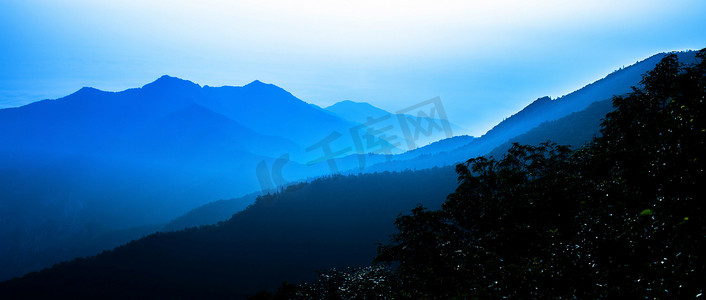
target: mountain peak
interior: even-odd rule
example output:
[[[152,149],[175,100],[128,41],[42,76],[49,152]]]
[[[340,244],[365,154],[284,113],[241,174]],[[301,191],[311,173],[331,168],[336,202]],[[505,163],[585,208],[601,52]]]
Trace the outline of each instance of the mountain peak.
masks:
[[[333,111],[348,110],[357,110],[374,111],[377,113],[390,113],[365,102],[358,102],[350,100],[343,100],[325,108],[327,110]]]
[[[74,97],[82,97],[87,96],[94,95],[97,93],[105,92],[98,89],[91,87],[82,87],[82,88],[68,96],[67,97],[73,96]]]
[[[366,102],[358,102],[350,100],[343,100],[339,102],[338,102],[331,106],[338,105],[344,105],[353,106],[355,105],[360,106],[372,106],[372,105]]]
[[[270,86],[273,84],[268,84],[256,79],[256,80],[253,81],[245,85],[247,87],[257,87],[266,86]]]
[[[201,86],[191,81],[182,79],[177,77],[173,77],[168,75],[163,75],[156,80],[143,86],[142,88],[163,88],[186,87],[199,87]]]
[[[391,113],[379,108],[372,105],[366,102],[357,102],[349,100],[343,100],[325,108],[327,111],[331,112],[351,121],[358,122],[363,122],[369,117],[375,118],[387,115]]]
[[[99,92],[101,91],[97,89],[92,87],[82,87],[81,89],[76,92],[77,93],[86,93]]]
[[[243,86],[244,90],[251,92],[259,93],[274,94],[278,94],[282,93],[293,97],[289,92],[274,84],[269,83],[265,83],[259,80],[255,80]],[[296,99],[300,101],[302,100]]]

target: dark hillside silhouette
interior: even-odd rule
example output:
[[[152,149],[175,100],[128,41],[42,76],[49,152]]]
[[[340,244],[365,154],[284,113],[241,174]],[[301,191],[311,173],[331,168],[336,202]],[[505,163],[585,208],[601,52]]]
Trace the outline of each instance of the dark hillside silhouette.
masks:
[[[94,257],[62,263],[44,271],[29,274],[21,278],[0,283],[0,294],[34,297],[161,298],[232,298],[255,293],[264,289],[273,290],[284,280],[295,282],[313,279],[316,275],[315,271],[338,267],[367,265],[374,257],[377,244],[385,241],[394,230],[392,222],[397,215],[421,203],[431,207],[439,207],[445,196],[452,192],[456,183],[453,168],[447,167],[414,172],[367,174],[356,176],[336,176],[291,186],[283,192],[259,197],[254,204],[226,221],[214,226],[207,226],[175,232],[154,234]]]

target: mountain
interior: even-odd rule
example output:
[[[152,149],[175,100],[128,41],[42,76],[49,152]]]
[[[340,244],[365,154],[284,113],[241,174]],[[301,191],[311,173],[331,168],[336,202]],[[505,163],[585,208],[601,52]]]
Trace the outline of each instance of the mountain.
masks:
[[[294,150],[295,144],[282,138],[267,137],[255,132],[235,121],[195,103],[196,98],[201,100],[200,87],[190,82],[173,78],[163,77],[139,89],[133,89],[118,93],[105,92],[89,88],[84,88],[73,94],[62,99],[41,101],[23,107],[0,110],[0,126],[7,129],[0,133],[0,153],[19,153],[26,157],[34,155],[57,156],[64,154],[116,158],[138,158],[149,144],[156,148],[151,150],[160,156],[176,147],[189,147],[184,152],[200,153],[212,146],[221,146],[227,143],[231,149],[251,151],[258,149],[284,148]],[[171,144],[190,135],[210,140],[206,143],[193,143]]]
[[[390,156],[365,155],[366,168],[362,170],[354,167],[346,174],[357,174],[361,172],[369,172],[399,170],[417,170],[435,166],[452,165],[470,158],[473,154],[499,157],[515,142],[522,144],[536,145],[549,140],[559,143],[579,147],[599,135],[600,121],[612,108],[609,93],[629,90],[619,84],[639,83],[642,75],[636,75],[636,72],[647,70],[654,60],[663,56],[661,53],[635,65],[615,72],[600,81],[600,84],[591,84],[586,86],[592,88],[588,91],[578,91],[555,101],[546,97],[538,99],[520,112],[512,116],[493,129],[493,135],[507,134],[509,128],[517,128],[516,124],[546,113],[548,104],[568,106],[573,103],[561,104],[561,101],[574,101],[570,99],[582,99],[583,103],[590,102],[586,95],[596,95],[607,100],[596,101],[581,110],[551,121],[545,121],[527,131],[497,145],[492,150],[486,150],[496,143],[488,143],[487,137],[481,138],[484,142],[479,144],[479,139],[467,136],[458,136],[442,140],[414,150]],[[333,112],[345,115],[345,108],[350,108],[353,116],[368,114],[375,116],[381,116],[389,113],[368,104],[349,101],[342,101],[326,109],[332,108]],[[210,213],[205,209],[191,212],[189,218],[199,217],[204,222],[191,224],[192,226],[212,224],[227,219],[228,214],[220,213]],[[338,160],[339,165],[346,166],[356,165],[355,157],[346,157]],[[231,214],[238,211],[226,209],[229,199],[208,205],[211,207],[222,207]],[[680,53],[681,60],[693,60],[693,52]],[[546,120],[555,115],[543,115]],[[582,98],[575,98],[577,94]]]
[[[455,137],[400,155],[362,154],[373,150],[392,149],[393,144],[368,132],[361,125],[305,103],[278,87],[257,81],[242,87],[202,87],[189,81],[166,76],[142,87],[114,93],[84,88],[62,99],[42,101],[18,108],[0,110],[0,182],[0,194],[3,202],[0,208],[0,237],[4,242],[0,248],[0,279],[45,267],[67,258],[94,254],[98,244],[105,245],[103,237],[145,233],[135,228],[159,228],[178,216],[215,199],[253,199],[234,197],[302,180],[309,180],[333,171],[363,175],[378,171],[426,169],[436,166],[449,166],[476,156],[485,155],[513,139],[537,141],[546,135],[556,134],[562,126],[575,126],[579,136],[589,136],[595,122],[602,110],[590,108],[592,103],[603,101],[629,90],[629,84],[639,84],[641,70],[647,70],[664,55],[657,55],[608,76],[575,92],[555,100],[541,98],[499,124],[480,138]],[[187,222],[164,228],[176,229],[228,216],[229,212],[216,217],[200,218],[200,214],[213,214],[213,209],[193,210]],[[695,52],[680,53],[680,60],[689,62]],[[592,119],[586,122],[574,121],[584,117]],[[351,134],[357,130],[363,131],[356,137]],[[327,144],[334,153],[325,153]],[[229,209],[238,208],[229,201]],[[375,141],[361,145],[361,141]]]
[[[164,232],[177,231],[193,227],[197,227],[205,225],[212,225],[229,219],[235,214],[245,209],[256,200],[261,192],[249,194],[235,199],[223,199],[205,204],[191,210],[185,214],[176,218],[159,229]]]
[[[345,134],[356,124],[314,108],[310,105],[277,86],[256,81],[242,87],[221,87],[217,88],[207,87],[202,88],[203,96],[197,103],[249,127],[255,131],[263,134],[282,137],[290,139],[305,147],[315,144],[334,132]],[[352,144],[344,139],[337,139],[331,143],[332,147],[348,146]],[[301,153],[294,153],[295,157],[304,161],[314,156]],[[301,154],[305,157],[297,157]]]
[[[349,100],[343,100],[323,109],[348,120],[360,123],[365,123],[368,118],[378,118],[392,113],[376,107],[366,102],[356,102]]]
[[[0,290],[8,295],[43,297],[59,293],[68,297],[136,297],[237,298],[263,290],[273,290],[283,281],[294,283],[313,280],[317,271],[333,268],[360,267],[369,264],[375,256],[375,244],[387,242],[387,236],[394,232],[392,225],[395,216],[412,208],[418,203],[435,210],[456,185],[457,179],[452,166],[414,171],[336,176],[290,186],[278,193],[259,196],[253,205],[237,213],[239,200],[222,200],[202,206],[173,221],[163,229],[176,230],[191,226],[188,230],[154,234],[88,259],[78,259],[20,278],[0,283]],[[561,142],[585,143],[598,133],[600,120],[612,109],[611,101],[598,101],[583,110],[554,121],[547,122],[510,141],[534,144],[550,139]],[[445,148],[455,140],[473,143],[473,137],[442,140],[430,146],[429,152],[417,157],[433,157],[433,148]],[[493,155],[502,155],[505,144],[493,151]],[[192,227],[219,222],[216,226]],[[227,218],[228,211],[235,213],[231,218]]]
[[[476,137],[465,135],[453,136],[455,137],[443,139],[425,146],[397,155],[392,158],[394,160],[407,160],[415,158],[422,156],[429,156],[451,151],[465,146],[469,144],[474,141]]]
[[[510,149],[512,143],[516,143],[526,145],[538,145],[544,142],[551,141],[561,145],[569,145],[575,148],[581,147],[591,141],[595,137],[600,136],[600,125],[606,114],[614,110],[611,100],[603,100],[592,104],[584,110],[572,113],[560,119],[551,121],[545,122],[525,133],[514,138],[492,150],[488,155],[495,157],[500,157]]]
[[[146,136],[145,131],[159,131],[161,126],[180,126],[163,124],[170,121],[174,124],[176,116],[171,116],[172,120],[164,119],[176,113],[194,122],[206,121],[224,123],[227,118],[230,128],[238,126],[237,132],[252,130],[244,138],[262,141],[268,136],[289,140],[290,145],[280,145],[282,141],[254,145],[242,141],[231,146],[257,152],[270,152],[272,157],[291,152],[294,156],[304,160],[315,155],[304,156],[303,149],[293,149],[291,143],[297,144],[299,148],[309,146],[319,141],[334,131],[347,132],[354,124],[316,109],[276,86],[256,81],[242,87],[202,87],[189,81],[167,76],[163,76],[155,81],[140,88],[114,93],[88,88],[84,88],[69,96],[56,100],[45,100],[18,108],[0,110],[0,126],[11,129],[3,132],[0,138],[4,142],[0,151],[6,152],[19,151],[23,153],[77,153],[84,154],[94,151],[109,151],[111,156],[142,141],[129,140],[137,135]],[[128,143],[127,147],[116,147],[116,142]],[[210,121],[207,113],[219,120]],[[201,124],[202,128],[219,124]],[[265,137],[255,137],[256,133]]]
[[[581,111],[589,107],[592,103],[609,100],[616,95],[622,95],[632,91],[631,87],[639,85],[643,74],[652,69],[667,54],[660,53],[646,59],[628,67],[616,71],[597,81],[569,94],[556,99],[545,97],[539,98],[517,113],[505,119],[482,136],[465,145],[454,150],[436,154],[410,158],[405,156],[393,157],[388,161],[368,168],[369,171],[416,169],[427,168],[435,166],[452,165],[472,157],[487,155],[491,151],[512,139],[526,133],[544,122],[555,121],[572,113]],[[696,62],[696,51],[676,52],[680,62],[687,64],[692,64]],[[459,137],[454,137],[450,139],[459,139]]]
[[[479,139],[479,143],[475,151],[487,153],[499,144],[528,131],[544,122],[556,120],[575,112],[583,110],[596,101],[610,100],[614,95],[621,95],[631,92],[633,86],[639,86],[643,74],[653,69],[658,62],[668,54],[661,52],[635,64],[616,71],[597,81],[569,94],[553,100],[548,97],[543,97],[536,100],[519,112],[508,118],[494,127]],[[687,64],[692,64],[696,62],[696,51],[677,52],[680,61]]]
[[[316,281],[300,285],[283,284],[275,296],[262,292],[257,299],[289,299],[304,295],[309,299],[348,298],[425,299],[542,298],[566,299],[634,298],[700,298],[706,288],[706,234],[706,219],[701,217],[706,207],[702,194],[706,176],[706,125],[704,121],[706,92],[706,48],[698,52],[698,65],[682,66],[673,54],[666,57],[642,79],[644,86],[612,100],[613,108],[601,125],[601,135],[580,149],[571,150],[566,147],[547,144],[538,146],[515,145],[500,160],[477,158],[457,167],[459,186],[439,210],[416,209],[396,219],[397,232],[389,244],[379,246],[378,265],[352,269],[334,269],[322,273]],[[585,111],[584,118],[602,110],[598,104]],[[571,118],[580,122],[582,117],[575,113]],[[580,125],[560,122],[556,125]]]
[[[17,108],[0,109],[0,221],[0,236],[4,242],[0,250],[0,279],[18,275],[76,256],[93,254],[96,247],[84,244],[112,232],[166,223],[192,209],[216,199],[227,199],[266,188],[263,183],[277,174],[262,173],[260,166],[273,166],[283,156],[287,157],[286,177],[289,182],[331,173],[327,160],[314,161],[325,154],[320,147],[306,150],[333,132],[348,132],[355,124],[314,108],[278,87],[257,81],[241,87],[203,87],[190,81],[168,76],[163,76],[143,87],[117,92],[107,92],[87,87],[60,99],[40,101]],[[354,147],[351,137],[342,137],[331,143],[331,148],[348,147],[348,155],[367,151]],[[341,160],[351,166],[359,161],[356,156]],[[242,208],[253,201],[243,199]]]
[[[374,257],[376,244],[385,242],[394,229],[392,222],[396,216],[420,204],[436,209],[456,185],[456,175],[452,167],[413,172],[366,174],[358,176],[334,176],[291,186],[279,193],[260,196],[254,204],[219,225],[194,228],[175,232],[154,234],[90,258],[73,260],[36,273],[31,273],[21,278],[0,283],[0,293],[6,296],[43,297],[51,295],[72,298],[236,298],[265,289],[275,289],[283,280],[298,282],[314,278],[317,270],[323,270],[333,267],[368,265]]]
[[[330,112],[347,120],[360,123],[364,123],[369,118],[378,118],[389,114],[398,115],[403,113],[393,113],[374,106],[366,102],[358,102],[350,100],[344,100],[324,108],[322,108],[326,111]],[[447,120],[446,116],[437,115],[439,112],[435,112],[434,116],[422,117],[423,118],[429,118],[439,120]],[[454,124],[451,125],[458,129],[462,129]],[[407,113],[406,113],[402,115],[413,117]]]

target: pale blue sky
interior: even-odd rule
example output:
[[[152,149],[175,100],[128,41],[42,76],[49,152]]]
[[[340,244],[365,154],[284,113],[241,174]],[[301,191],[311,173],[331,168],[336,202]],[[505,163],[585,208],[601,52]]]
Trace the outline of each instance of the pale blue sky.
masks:
[[[467,128],[468,134],[481,135],[495,124],[541,96],[561,96],[600,78],[612,71],[658,52],[706,48],[706,1],[595,0],[589,1],[536,0],[532,1],[316,1],[136,0],[114,1],[75,0],[0,0],[0,107],[12,107],[43,99],[61,97],[86,86],[112,91],[141,86],[165,74],[180,77],[204,85],[244,85],[256,79],[281,86],[307,102],[326,106],[342,100],[365,101],[387,110],[394,111],[436,96],[441,97],[451,121]]]

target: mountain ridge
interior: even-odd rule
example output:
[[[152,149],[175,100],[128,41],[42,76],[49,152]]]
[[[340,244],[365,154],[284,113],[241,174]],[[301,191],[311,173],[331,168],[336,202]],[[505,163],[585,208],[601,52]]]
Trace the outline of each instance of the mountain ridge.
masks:
[[[165,223],[210,200],[242,195],[263,188],[262,183],[268,180],[278,184],[274,166],[280,157],[289,157],[284,176],[292,181],[321,176],[329,170],[326,161],[310,166],[306,164],[321,153],[320,148],[313,151],[283,151],[286,156],[278,156],[281,143],[271,147],[272,153],[253,154],[248,151],[235,152],[223,145],[211,146],[199,144],[204,161],[184,161],[182,156],[167,157],[170,161],[159,164],[146,156],[135,157],[118,149],[107,151],[117,140],[130,139],[130,135],[144,131],[156,134],[173,134],[171,141],[179,145],[179,129],[184,118],[212,119],[204,116],[213,112],[248,128],[263,137],[278,137],[267,133],[279,133],[301,147],[310,146],[331,132],[348,132],[357,125],[314,107],[277,86],[256,81],[241,87],[208,87],[171,76],[162,77],[142,87],[116,92],[106,92],[91,88],[83,88],[72,94],[58,99],[40,101],[17,108],[0,109],[0,127],[13,129],[0,132],[0,176],[0,191],[12,196],[7,207],[19,207],[16,211],[0,210],[10,220],[26,217],[20,228],[0,228],[0,235],[15,245],[23,245],[22,254],[36,257],[13,259],[11,255],[0,255],[6,259],[38,264],[35,249],[42,249],[43,253],[60,248],[62,235],[73,230],[83,230],[84,222],[107,219],[122,224],[110,230],[150,224]],[[342,166],[354,166],[364,158],[368,164],[363,170],[348,167],[347,174],[429,168],[462,162],[469,158],[489,153],[506,142],[582,105],[608,99],[617,91],[626,90],[625,83],[639,81],[638,71],[650,67],[647,58],[636,68],[626,68],[606,76],[600,84],[591,84],[558,100],[538,99],[479,138],[459,137],[431,145],[407,156],[361,155],[354,152],[334,160]],[[183,110],[194,114],[171,122],[168,130],[153,125]],[[130,212],[141,224],[123,220],[115,212]],[[44,155],[39,160],[19,163],[13,159],[31,160],[30,150]],[[556,107],[558,102],[579,99],[576,106]],[[331,148],[339,149],[352,146],[339,139]],[[158,154],[174,151],[167,146],[153,151]],[[191,140],[180,145],[198,144],[199,140]],[[135,140],[145,141],[152,137],[148,134]],[[115,153],[125,154],[119,161],[114,157]],[[545,114],[535,117],[529,110]],[[41,207],[51,207],[52,211],[40,211]],[[201,165],[198,169],[188,169],[192,165]],[[37,190],[34,185],[44,186],[44,190]],[[381,163],[368,167],[372,161]],[[159,218],[147,219],[156,214]]]
[[[652,69],[667,53],[658,53],[627,67],[617,70],[594,82],[588,84],[580,89],[556,99],[551,99],[545,96],[533,101],[521,110],[500,122],[483,135],[475,139],[467,145],[449,151],[432,159],[425,157],[416,162],[414,158],[408,158],[401,156],[397,160],[393,155],[392,162],[384,162],[372,167],[372,170],[400,170],[399,166],[405,162],[416,168],[427,168],[435,166],[450,165],[464,161],[469,157],[484,156],[507,141],[525,133],[545,122],[554,121],[573,113],[583,110],[593,103],[610,99],[614,96],[630,92],[632,86],[638,86],[644,73]],[[675,52],[681,63],[692,64],[696,62],[696,51]]]

